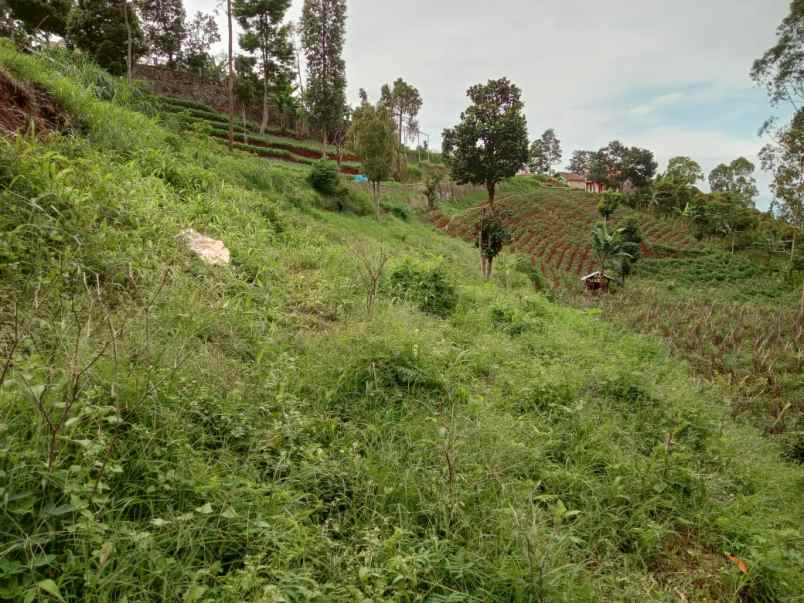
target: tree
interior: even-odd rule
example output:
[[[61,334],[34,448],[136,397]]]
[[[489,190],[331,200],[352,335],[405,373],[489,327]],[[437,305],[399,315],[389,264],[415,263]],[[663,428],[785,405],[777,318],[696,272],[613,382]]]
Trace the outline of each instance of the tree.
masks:
[[[642,257],[641,246],[644,241],[639,225],[635,218],[629,218],[623,227],[618,231],[623,242],[628,244],[627,256],[621,256],[619,260],[617,269],[621,279],[621,283],[624,288],[626,279],[633,271],[633,267]]]
[[[598,211],[606,224],[608,219],[614,214],[621,204],[623,196],[619,193],[610,191],[603,194],[602,198],[597,207]]]
[[[247,52],[257,54],[263,90],[263,109],[260,131],[262,135],[267,129],[269,117],[269,103],[272,86],[281,79],[290,80],[294,57],[290,26],[282,24],[290,4],[290,0],[235,0],[235,9],[238,22],[244,32],[239,39],[240,47]]]
[[[605,275],[607,269],[612,268],[622,275],[622,263],[626,261],[634,262],[639,253],[639,244],[625,239],[623,228],[610,233],[605,222],[593,225],[593,248],[598,260],[601,274]]]
[[[371,184],[376,216],[380,220],[380,186],[381,182],[390,178],[393,168],[394,157],[396,150],[396,128],[394,120],[387,108],[383,105],[374,106],[367,103],[355,110],[350,132],[347,138],[351,143],[352,148],[357,155],[361,157],[363,170]]]
[[[210,53],[212,45],[222,40],[214,16],[198,11],[191,20],[185,22],[185,36],[181,56],[181,61],[184,67],[199,74],[209,71],[213,60]]]
[[[534,140],[530,148],[529,168],[532,172],[549,174],[552,173],[552,166],[560,163],[562,156],[560,141],[557,137],[553,129],[548,129],[543,134],[541,138]]]
[[[571,172],[585,177],[589,172],[591,165],[594,153],[590,151],[579,150],[574,152],[570,161],[569,168]]]
[[[481,269],[483,277],[487,280],[491,279],[493,262],[505,245],[510,244],[512,238],[510,232],[505,228],[503,212],[495,209],[483,207],[478,221],[475,227],[475,245],[479,248],[481,257]]]
[[[754,207],[754,198],[759,194],[754,176],[755,166],[745,158],[741,157],[729,164],[720,164],[709,174],[709,182],[712,192],[730,193],[739,198],[743,206]]]
[[[472,103],[461,115],[461,123],[443,132],[443,152],[449,163],[453,179],[460,184],[485,184],[488,192],[489,204],[493,209],[497,184],[504,179],[514,176],[528,160],[528,136],[526,119],[524,115],[520,89],[505,78],[473,86],[466,92]]]
[[[245,55],[236,56],[235,67],[236,76],[234,86],[234,92],[235,98],[241,110],[243,131],[243,142],[248,144],[246,108],[254,105],[257,101],[261,93],[259,78],[254,70],[256,62],[256,58]]]
[[[802,58],[804,58],[804,0],[793,0],[790,5],[790,11],[777,30],[777,43],[752,65],[751,76],[755,82],[766,87],[772,103],[776,105],[782,102],[790,102],[797,108],[804,96],[804,71],[802,67]]]
[[[131,49],[132,61],[142,55],[145,50],[141,28],[135,12],[121,10],[123,4],[118,0],[82,0],[82,2],[71,11],[67,26],[67,36],[72,43],[89,54],[100,66],[117,75],[125,73],[128,61],[129,37],[131,38]],[[127,27],[126,21],[127,16],[129,22]]]
[[[27,32],[33,35],[42,34],[46,40],[53,34],[64,38],[67,34],[69,15],[74,6],[74,0],[7,0],[7,6],[10,12],[11,19],[19,21]]]
[[[400,174],[402,170],[401,162],[402,160],[403,136],[406,128],[408,132],[418,130],[417,116],[422,106],[422,100],[418,89],[404,81],[402,78],[398,78],[391,87],[387,84],[382,86],[380,102],[388,107],[398,126],[398,141],[399,149],[397,170]]]
[[[680,184],[690,186],[694,186],[696,182],[704,179],[704,174],[700,165],[689,157],[680,156],[669,159],[668,167],[665,176]]]
[[[326,154],[329,133],[336,128],[346,107],[345,90],[346,85],[345,64],[342,56],[345,36],[346,0],[304,0],[301,23],[303,44],[307,61],[307,70],[308,78],[306,96],[307,106],[311,121],[321,134],[323,153]]]
[[[294,95],[297,89],[288,79],[282,78],[276,83],[273,98],[279,114],[281,131],[284,135],[288,127],[289,121],[293,119],[296,115],[298,110],[298,102]]]
[[[233,32],[233,0],[226,0],[227,30],[228,28],[228,54],[227,58],[228,70],[227,84],[229,129],[228,136],[228,147],[230,151],[233,149],[234,141],[234,82],[235,78],[234,65]]]
[[[137,0],[145,41],[151,55],[156,63],[160,59],[165,59],[172,67],[181,51],[186,32],[186,14],[181,0]]]

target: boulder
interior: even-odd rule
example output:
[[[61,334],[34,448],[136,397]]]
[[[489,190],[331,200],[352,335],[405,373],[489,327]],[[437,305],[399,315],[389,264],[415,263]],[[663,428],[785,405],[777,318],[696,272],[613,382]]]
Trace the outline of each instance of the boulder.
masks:
[[[181,241],[206,264],[218,266],[229,265],[231,260],[230,253],[223,242],[203,235],[192,229],[188,229],[180,233],[177,238]]]

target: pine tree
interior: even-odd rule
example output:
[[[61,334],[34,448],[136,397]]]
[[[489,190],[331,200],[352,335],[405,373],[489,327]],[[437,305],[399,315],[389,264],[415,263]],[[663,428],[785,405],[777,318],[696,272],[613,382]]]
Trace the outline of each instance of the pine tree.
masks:
[[[342,56],[345,36],[346,0],[305,0],[302,15],[302,37],[307,63],[308,80],[306,94],[311,123],[320,131],[323,148],[325,153],[329,135],[338,125],[346,109],[345,89],[346,85],[345,64]]]
[[[236,0],[235,9],[238,22],[245,33],[240,38],[240,47],[247,52],[257,54],[261,75],[263,95],[263,112],[260,133],[264,133],[268,125],[269,113],[270,88],[280,80],[290,79],[294,54],[291,39],[290,26],[281,24],[290,5],[290,0]]]

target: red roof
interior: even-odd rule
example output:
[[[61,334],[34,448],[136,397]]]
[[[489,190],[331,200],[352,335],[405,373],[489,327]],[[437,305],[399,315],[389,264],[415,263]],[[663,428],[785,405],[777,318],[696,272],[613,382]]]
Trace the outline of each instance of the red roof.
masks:
[[[560,174],[569,182],[586,182],[586,177],[573,173],[569,172],[564,172]]]

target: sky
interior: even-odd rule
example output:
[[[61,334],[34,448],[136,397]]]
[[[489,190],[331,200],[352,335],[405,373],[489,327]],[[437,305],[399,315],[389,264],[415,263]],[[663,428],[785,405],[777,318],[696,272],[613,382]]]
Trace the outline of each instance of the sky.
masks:
[[[757,154],[765,143],[757,134],[766,119],[785,110],[770,107],[765,91],[756,87],[748,76],[752,63],[774,44],[776,29],[788,11],[790,0],[499,0],[408,0],[402,3],[385,0],[348,0],[347,42],[345,52],[349,100],[356,104],[361,86],[376,101],[382,85],[401,77],[418,88],[424,103],[419,118],[421,130],[430,135],[433,147],[440,147],[440,131],[457,123],[468,102],[464,91],[473,84],[506,76],[522,89],[531,140],[548,128],[554,128],[563,145],[565,167],[574,149],[596,150],[612,140],[653,150],[662,171],[670,157],[684,154],[698,161],[707,173],[717,165],[744,156],[756,164],[760,195],[758,206],[764,209],[770,203],[769,177],[760,170]],[[215,10],[221,0],[185,0],[187,12]],[[294,0],[287,18],[296,20],[301,12],[302,0]],[[218,18],[225,43],[225,22],[222,9]]]

